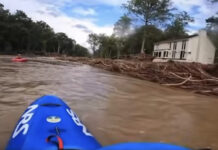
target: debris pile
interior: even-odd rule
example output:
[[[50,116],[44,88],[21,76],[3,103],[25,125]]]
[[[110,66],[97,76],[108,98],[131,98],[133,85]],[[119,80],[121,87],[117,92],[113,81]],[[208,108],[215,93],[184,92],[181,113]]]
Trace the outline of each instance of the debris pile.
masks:
[[[135,61],[120,59],[122,60],[116,59],[117,60],[107,59],[99,59],[81,58],[77,58],[72,57],[68,58],[60,58],[62,59],[72,61],[79,62],[107,70],[120,73],[141,79],[159,83],[166,86],[171,86],[178,87],[191,90],[198,93],[209,95],[218,95],[218,65],[204,65],[197,63],[187,63],[175,62],[157,63],[145,61]]]

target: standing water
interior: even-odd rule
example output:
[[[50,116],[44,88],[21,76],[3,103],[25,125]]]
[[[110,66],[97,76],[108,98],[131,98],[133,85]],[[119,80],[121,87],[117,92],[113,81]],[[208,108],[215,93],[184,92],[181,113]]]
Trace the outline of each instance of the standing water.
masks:
[[[16,123],[23,112],[32,101],[41,96],[47,94],[52,94],[60,97],[65,100],[70,107],[77,113],[83,122],[94,136],[104,145],[114,144],[119,142],[136,141],[168,142],[193,148],[210,147],[218,150],[218,98],[194,94],[183,90],[164,87],[158,84],[153,83],[115,74],[85,65],[77,64],[50,64],[37,62],[17,63],[11,62],[10,58],[0,58],[0,149],[4,149]]]

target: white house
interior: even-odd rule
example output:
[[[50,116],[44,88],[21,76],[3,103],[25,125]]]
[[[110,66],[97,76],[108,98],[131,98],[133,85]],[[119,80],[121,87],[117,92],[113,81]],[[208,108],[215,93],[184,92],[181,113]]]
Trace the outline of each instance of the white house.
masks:
[[[214,62],[216,49],[214,45],[208,36],[206,31],[204,30],[200,30],[198,34],[195,34],[188,37],[187,38],[179,39],[164,41],[162,41],[155,43],[154,48],[153,56],[157,57],[152,61],[157,62],[164,62],[169,60],[187,62],[196,62],[204,64],[213,64]]]

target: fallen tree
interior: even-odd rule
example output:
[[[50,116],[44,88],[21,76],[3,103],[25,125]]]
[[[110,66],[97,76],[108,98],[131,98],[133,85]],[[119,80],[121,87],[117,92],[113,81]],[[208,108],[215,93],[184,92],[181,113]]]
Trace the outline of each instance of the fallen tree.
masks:
[[[218,65],[204,65],[197,63],[187,63],[175,62],[159,63],[155,63],[150,61],[132,60],[126,60],[98,59],[82,58],[68,57],[63,58],[59,58],[59,59],[72,61],[79,62],[107,70],[120,73],[141,79],[159,83],[166,86],[171,86],[178,87],[191,90],[198,93],[209,95],[218,95]]]

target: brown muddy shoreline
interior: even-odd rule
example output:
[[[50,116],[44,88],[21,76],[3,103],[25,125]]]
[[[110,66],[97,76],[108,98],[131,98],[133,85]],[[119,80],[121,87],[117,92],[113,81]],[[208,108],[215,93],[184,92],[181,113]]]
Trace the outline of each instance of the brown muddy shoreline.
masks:
[[[78,57],[56,57],[56,59],[74,62],[77,62],[90,65],[95,67],[114,72],[116,72],[133,77],[161,84],[161,85],[182,88],[191,91],[195,93],[198,93],[206,95],[213,95],[218,96],[218,65],[204,65],[197,63],[187,63],[175,62],[157,63],[151,62],[151,59],[106,59]]]

